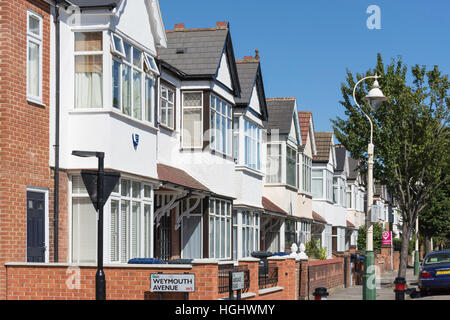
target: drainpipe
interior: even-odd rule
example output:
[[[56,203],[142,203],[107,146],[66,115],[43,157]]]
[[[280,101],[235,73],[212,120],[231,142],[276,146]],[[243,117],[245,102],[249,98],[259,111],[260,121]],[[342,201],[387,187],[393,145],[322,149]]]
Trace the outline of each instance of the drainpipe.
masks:
[[[54,144],[55,152],[54,181],[54,263],[59,261],[58,247],[59,223],[59,165],[60,121],[60,33],[59,0],[55,1],[55,14],[54,18],[56,39],[55,40],[55,65],[55,88],[56,86],[55,95],[55,146]]]

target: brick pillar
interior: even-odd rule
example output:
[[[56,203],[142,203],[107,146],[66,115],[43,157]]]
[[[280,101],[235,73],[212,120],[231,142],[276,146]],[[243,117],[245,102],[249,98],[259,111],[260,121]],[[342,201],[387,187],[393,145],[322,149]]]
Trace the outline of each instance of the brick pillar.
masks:
[[[238,262],[239,266],[241,266],[245,265],[248,267],[250,279],[250,283],[248,292],[255,293],[258,297],[259,285],[259,270],[258,268],[260,260],[261,259],[249,257],[248,258],[244,258],[239,260]]]
[[[308,296],[308,260],[301,260],[298,262],[299,270],[299,282],[300,286],[299,291],[299,295],[298,299],[301,300],[307,300]]]
[[[195,292],[189,295],[190,300],[219,300],[218,287],[218,261],[211,259],[199,259],[192,262],[193,267],[191,272],[195,274]]]
[[[344,255],[344,259],[347,261],[346,280],[345,286],[348,287],[352,286],[351,285],[351,258],[349,253],[345,253]],[[345,261],[344,264],[345,266]]]

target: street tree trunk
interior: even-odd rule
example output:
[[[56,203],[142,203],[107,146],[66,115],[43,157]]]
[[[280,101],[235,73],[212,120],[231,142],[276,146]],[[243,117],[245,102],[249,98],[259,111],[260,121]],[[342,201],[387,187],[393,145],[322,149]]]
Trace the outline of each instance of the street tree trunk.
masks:
[[[409,246],[411,231],[411,225],[407,222],[409,221],[403,221],[402,230],[402,242],[400,256],[400,262],[399,266],[398,277],[405,277],[406,275],[406,271],[408,263],[408,256]]]

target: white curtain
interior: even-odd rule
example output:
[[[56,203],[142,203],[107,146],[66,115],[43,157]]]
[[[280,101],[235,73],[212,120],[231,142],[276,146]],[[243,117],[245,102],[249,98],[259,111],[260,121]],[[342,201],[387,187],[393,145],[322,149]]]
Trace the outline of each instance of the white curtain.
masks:
[[[81,263],[96,262],[97,246],[96,247],[97,239],[97,214],[89,198],[85,198],[81,199],[73,199],[72,230],[72,261],[74,262]]]
[[[40,49],[39,45],[35,43],[30,41],[28,45],[28,94],[36,97],[40,97],[39,86],[40,68],[39,64],[40,58],[39,60]]]
[[[77,72],[75,76],[76,86],[76,100],[75,104],[77,108],[102,108],[102,73],[94,72]]]
[[[183,131],[184,136],[183,141],[183,147],[190,148],[201,147],[202,131],[201,113],[202,109],[184,109],[183,126]]]
[[[182,230],[183,234],[183,258],[188,259],[202,259],[201,252],[201,245],[202,247],[201,238],[201,216],[192,216],[188,218],[186,217],[183,218],[183,226]]]
[[[137,119],[142,119],[142,113],[141,108],[142,110],[141,95],[142,90],[141,92],[142,87],[141,82],[141,74],[138,72],[133,72],[133,117]]]

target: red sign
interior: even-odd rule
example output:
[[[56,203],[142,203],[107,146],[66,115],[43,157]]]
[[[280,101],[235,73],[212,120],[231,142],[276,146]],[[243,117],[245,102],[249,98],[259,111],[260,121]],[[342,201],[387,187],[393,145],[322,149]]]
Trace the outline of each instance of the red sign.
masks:
[[[391,245],[392,243],[392,232],[390,231],[384,231],[382,235],[383,240],[382,243],[384,245]]]

